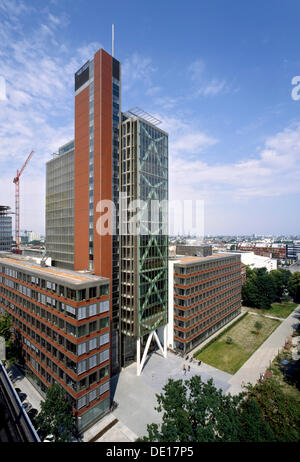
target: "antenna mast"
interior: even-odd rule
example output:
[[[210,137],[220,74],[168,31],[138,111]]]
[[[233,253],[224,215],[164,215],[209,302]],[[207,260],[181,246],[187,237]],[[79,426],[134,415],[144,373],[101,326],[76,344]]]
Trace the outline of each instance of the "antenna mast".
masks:
[[[114,24],[112,24],[112,57],[114,57]]]

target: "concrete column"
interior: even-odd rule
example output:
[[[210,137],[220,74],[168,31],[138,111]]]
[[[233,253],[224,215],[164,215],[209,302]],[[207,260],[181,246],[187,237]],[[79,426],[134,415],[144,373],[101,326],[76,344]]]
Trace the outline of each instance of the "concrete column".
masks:
[[[167,325],[165,325],[164,328],[164,343],[163,348],[164,346],[164,350],[163,354],[166,359],[167,357]]]
[[[137,340],[137,346],[136,344],[137,350],[137,376],[139,376],[141,372],[140,354],[140,337],[138,337]]]

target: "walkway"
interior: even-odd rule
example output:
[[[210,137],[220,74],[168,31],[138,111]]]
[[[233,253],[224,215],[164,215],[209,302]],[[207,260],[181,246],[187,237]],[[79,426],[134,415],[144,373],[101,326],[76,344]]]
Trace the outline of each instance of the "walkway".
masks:
[[[286,319],[285,318],[279,326],[263,344],[259,347],[230,380],[230,386],[226,393],[237,394],[242,390],[242,384],[250,383],[254,385],[258,380],[261,373],[264,373],[285,343],[287,337],[291,335],[294,329],[298,324],[300,319],[300,304]]]

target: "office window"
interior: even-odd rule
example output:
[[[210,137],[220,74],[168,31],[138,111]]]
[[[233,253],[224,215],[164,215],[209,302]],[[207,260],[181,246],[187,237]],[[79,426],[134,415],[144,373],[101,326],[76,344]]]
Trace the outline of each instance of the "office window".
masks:
[[[109,318],[107,317],[100,319],[100,329],[103,329],[109,326]]]
[[[89,402],[91,402],[96,399],[96,389],[92,390],[89,394]]]
[[[86,395],[78,399],[78,410],[85,406],[86,404]]]
[[[89,358],[89,369],[90,369],[96,366],[97,364],[97,355],[93,355],[93,356]]]
[[[85,342],[78,345],[78,355],[81,355],[86,353],[86,344]]]
[[[80,374],[86,371],[86,360],[83,360],[79,362],[78,365],[78,374]]]
[[[109,342],[109,333],[106,333],[100,336],[100,345],[103,345]]]
[[[107,350],[102,351],[99,356],[100,362],[101,363],[109,359],[109,349],[105,349]]]
[[[100,395],[104,393],[109,390],[109,381],[106,382],[99,387]]]
[[[89,306],[89,315],[90,317],[96,315],[97,313],[97,304],[93,304]]]
[[[93,349],[97,348],[97,338],[92,338],[94,339],[89,340],[89,351],[93,350]]]
[[[108,300],[100,302],[100,313],[106,312],[109,311],[109,301]]]
[[[79,320],[82,319],[86,318],[86,307],[79,307],[78,310],[78,318]]]

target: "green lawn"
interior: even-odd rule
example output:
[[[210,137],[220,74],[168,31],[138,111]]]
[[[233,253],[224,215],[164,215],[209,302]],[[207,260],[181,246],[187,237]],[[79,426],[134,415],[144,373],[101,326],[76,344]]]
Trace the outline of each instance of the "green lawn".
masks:
[[[280,321],[260,316],[252,315],[248,314],[223,334],[215,341],[206,347],[197,355],[197,359],[205,363],[231,374],[236,373],[239,369],[249,358],[256,350],[271,334],[279,325]],[[258,320],[262,326],[257,334],[255,324]],[[232,344],[226,344],[227,337],[232,337]]]
[[[275,316],[282,318],[284,318],[288,317],[291,312],[298,306],[298,304],[290,301],[289,302],[275,303],[272,304],[270,309],[268,310],[264,310],[255,308],[247,307],[243,307],[247,310],[249,310],[255,312],[259,314],[265,314]]]

